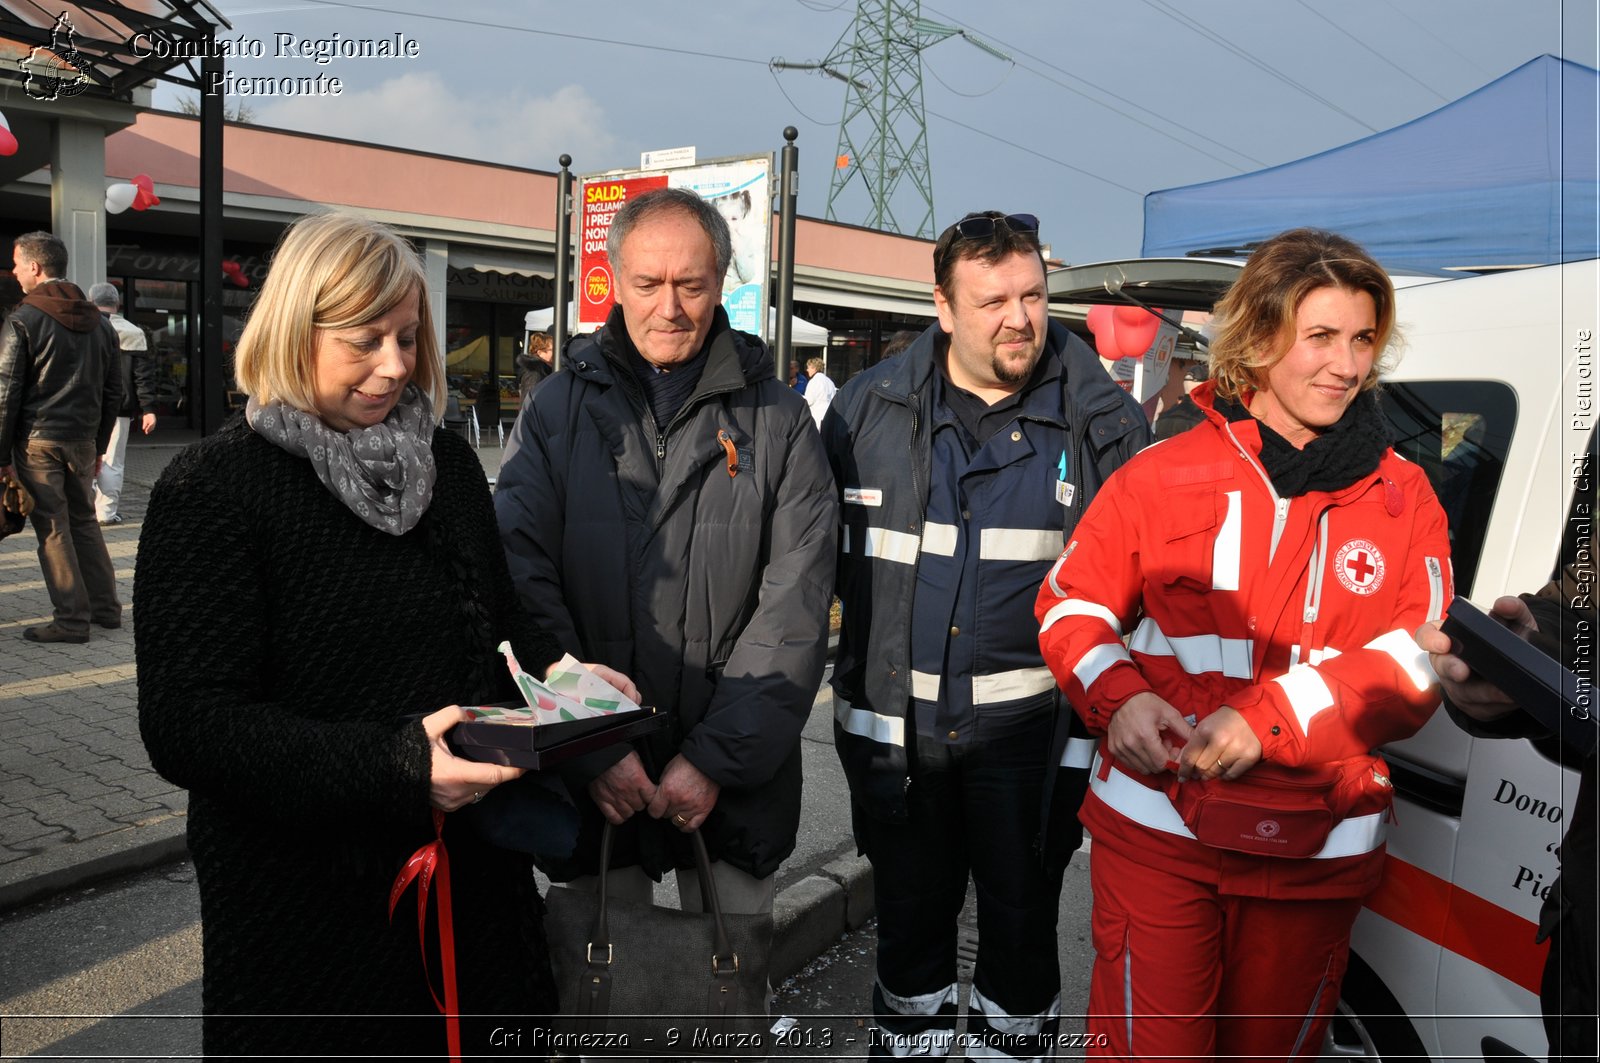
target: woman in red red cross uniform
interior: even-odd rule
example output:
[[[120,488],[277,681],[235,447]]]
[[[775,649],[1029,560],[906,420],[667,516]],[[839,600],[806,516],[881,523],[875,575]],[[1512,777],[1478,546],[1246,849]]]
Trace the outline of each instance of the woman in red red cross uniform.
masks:
[[[1392,790],[1378,747],[1418,731],[1439,702],[1435,676],[1408,632],[1442,613],[1452,595],[1445,516],[1424,473],[1390,449],[1375,390],[1394,323],[1394,293],[1386,273],[1358,246],[1335,234],[1303,229],[1280,234],[1257,249],[1218,309],[1210,381],[1193,392],[1206,417],[1202,424],[1142,452],[1109,479],[1042,587],[1036,606],[1045,660],[1100,744],[1081,818],[1091,833],[1094,962],[1088,1020],[1101,1054],[1132,1059],[1315,1058],[1338,994],[1355,915],[1380,878]]]

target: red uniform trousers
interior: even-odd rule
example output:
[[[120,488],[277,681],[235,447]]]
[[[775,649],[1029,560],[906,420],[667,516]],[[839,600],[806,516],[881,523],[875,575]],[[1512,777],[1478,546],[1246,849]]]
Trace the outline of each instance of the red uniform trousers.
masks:
[[[1351,928],[1362,903],[1359,899],[1291,900],[1221,895],[1214,883],[1181,876],[1151,865],[1096,836],[1090,854],[1094,960],[1087,1023],[1093,1057],[1138,1060],[1293,1059],[1318,1057],[1347,963]]]

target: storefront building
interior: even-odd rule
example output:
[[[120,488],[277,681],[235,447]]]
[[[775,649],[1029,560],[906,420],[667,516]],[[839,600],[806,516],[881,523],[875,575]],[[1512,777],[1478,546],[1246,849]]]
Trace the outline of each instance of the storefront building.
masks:
[[[554,305],[555,174],[229,122],[225,128],[223,159],[223,361],[227,361],[283,229],[303,213],[351,208],[395,226],[423,252],[440,341],[454,394],[473,402],[485,386],[497,386],[507,424],[518,407],[514,358],[522,349],[526,311]],[[147,174],[161,202],[147,210],[105,215],[104,276],[124,292],[125,314],[151,332],[160,363],[159,425],[172,430],[198,427],[200,370],[199,121],[189,116],[140,110],[131,125],[109,131],[104,142],[106,183]],[[797,224],[795,315],[829,329],[828,372],[839,382],[873,362],[886,339],[900,328],[923,328],[933,321],[931,242],[802,217]],[[51,175],[48,165],[0,187],[0,213],[11,235],[51,226]],[[86,286],[97,279],[73,270],[71,278]],[[799,348],[799,358],[820,352]]]

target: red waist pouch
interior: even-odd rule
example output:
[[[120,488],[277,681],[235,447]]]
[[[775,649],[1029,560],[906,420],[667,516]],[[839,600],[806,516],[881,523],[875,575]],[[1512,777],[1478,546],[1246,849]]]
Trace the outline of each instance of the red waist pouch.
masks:
[[[1169,785],[1168,795],[1189,830],[1203,843],[1211,847],[1260,856],[1306,859],[1322,849],[1340,816],[1336,811],[1338,769],[1329,767],[1302,770],[1261,763],[1235,781],[1194,779]]]

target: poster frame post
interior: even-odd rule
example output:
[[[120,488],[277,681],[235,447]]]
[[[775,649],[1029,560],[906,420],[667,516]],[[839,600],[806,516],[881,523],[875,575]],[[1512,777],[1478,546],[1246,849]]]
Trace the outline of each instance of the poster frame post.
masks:
[[[794,143],[798,135],[796,127],[788,126],[783,129],[785,144],[780,152],[779,175],[779,230],[775,302],[776,306],[776,323],[773,341],[776,373],[780,382],[787,382],[792,349],[792,325],[795,243],[798,185],[798,151]]]
[[[560,167],[557,177],[555,274],[552,328],[553,343],[552,369],[558,371],[562,368],[565,346],[568,336],[568,308],[571,298],[571,224],[573,176],[570,169],[572,157],[563,153],[558,160]]]

